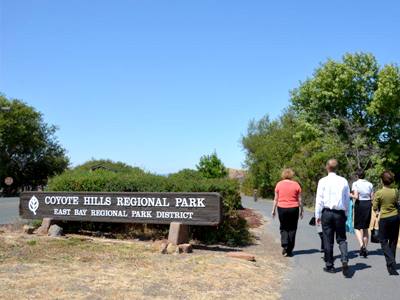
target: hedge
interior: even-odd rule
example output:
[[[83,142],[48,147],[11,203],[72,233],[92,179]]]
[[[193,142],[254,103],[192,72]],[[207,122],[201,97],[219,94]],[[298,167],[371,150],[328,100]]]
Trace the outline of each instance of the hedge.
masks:
[[[184,170],[166,177],[145,172],[137,168],[133,168],[122,163],[114,163],[110,161],[103,161],[103,163],[117,170],[117,172],[105,169],[98,169],[89,173],[90,166],[100,163],[97,161],[92,161],[77,167],[49,180],[46,191],[93,191],[116,192],[215,192],[220,193],[223,198],[223,220],[220,225],[216,227],[196,226],[190,226],[191,237],[202,242],[219,242],[232,245],[245,244],[250,242],[251,238],[246,221],[236,213],[236,209],[241,208],[240,188],[237,180],[228,178],[214,179],[203,178],[197,171],[189,170]],[[161,229],[161,231],[166,232],[164,226],[153,226]],[[91,224],[89,227],[94,228],[100,226]],[[109,225],[109,228],[116,228],[116,225]]]

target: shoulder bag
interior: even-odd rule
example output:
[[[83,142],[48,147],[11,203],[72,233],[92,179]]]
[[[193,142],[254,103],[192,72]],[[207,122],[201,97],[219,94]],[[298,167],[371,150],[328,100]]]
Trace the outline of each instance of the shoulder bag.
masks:
[[[375,228],[376,221],[375,219],[373,227],[371,231],[371,243],[380,243],[379,234],[379,230]]]

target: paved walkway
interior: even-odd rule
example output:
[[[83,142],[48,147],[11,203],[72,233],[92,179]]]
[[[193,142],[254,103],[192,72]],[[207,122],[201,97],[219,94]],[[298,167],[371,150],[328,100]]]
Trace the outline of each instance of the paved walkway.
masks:
[[[0,224],[10,223],[15,221],[19,216],[19,199],[18,197],[12,198],[6,198],[0,197]]]
[[[314,213],[310,211],[305,211],[304,219],[299,221],[295,247],[291,261],[292,268],[284,274],[282,294],[283,299],[305,299],[309,300],[316,299],[320,300],[339,299],[374,299],[400,299],[400,276],[389,276],[387,271],[384,257],[379,244],[369,244],[368,248],[370,252],[367,258],[358,257],[359,245],[354,234],[347,234],[349,257],[349,274],[348,278],[343,277],[340,259],[340,251],[335,241],[334,253],[336,260],[336,274],[329,274],[323,271],[324,263],[320,250],[320,239],[314,226],[308,224]],[[242,203],[244,207],[254,209],[267,218],[268,223],[264,228],[280,242],[279,223],[279,218],[272,219],[270,215],[272,208],[272,202],[260,199],[255,203],[252,197],[242,196]],[[396,264],[399,273],[400,265]],[[400,253],[398,248],[398,258]]]

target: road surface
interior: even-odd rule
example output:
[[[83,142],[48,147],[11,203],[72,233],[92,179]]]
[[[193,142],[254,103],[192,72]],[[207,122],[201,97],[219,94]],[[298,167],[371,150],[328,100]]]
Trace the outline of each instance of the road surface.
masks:
[[[0,224],[10,223],[14,221],[19,217],[19,200],[18,196],[13,198],[0,198]]]
[[[283,287],[281,292],[283,299],[305,299],[309,300],[316,299],[320,300],[339,299],[361,299],[365,300],[390,299],[400,299],[400,276],[389,276],[387,271],[384,257],[379,244],[369,244],[368,248],[370,252],[367,258],[358,257],[359,245],[354,234],[347,234],[349,257],[349,274],[347,278],[343,276],[339,249],[335,240],[334,254],[336,259],[335,266],[337,273],[330,274],[323,271],[324,263],[320,250],[320,239],[314,226],[308,224],[313,215],[312,211],[305,211],[304,219],[299,221],[296,239],[296,246],[290,259],[292,268],[284,273]],[[254,209],[267,218],[268,223],[264,228],[280,242],[279,223],[278,217],[271,219],[272,202],[260,199],[255,203],[252,197],[242,196],[242,203],[244,207]],[[398,272],[400,267],[398,263],[396,268]]]

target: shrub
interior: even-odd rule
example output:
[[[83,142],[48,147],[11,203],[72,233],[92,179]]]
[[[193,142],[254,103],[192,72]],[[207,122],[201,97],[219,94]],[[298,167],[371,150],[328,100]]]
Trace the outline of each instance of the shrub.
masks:
[[[232,246],[243,245],[247,245],[252,241],[253,237],[249,231],[249,226],[247,222],[243,217],[238,214],[236,210],[227,210],[223,215],[222,223],[215,227],[197,226],[191,226],[190,230],[192,235],[192,239],[197,239],[205,243],[215,243],[222,242]]]
[[[248,242],[249,238],[248,230],[244,219],[237,215],[235,210],[241,207],[241,201],[238,181],[234,179],[224,178],[215,178],[209,179],[205,178],[197,171],[186,169],[166,177],[152,174],[128,166],[122,163],[113,163],[110,161],[103,161],[104,164],[118,170],[117,173],[107,169],[98,169],[89,173],[89,168],[94,165],[99,164],[98,161],[90,161],[90,163],[86,163],[51,179],[47,187],[48,191],[96,191],[119,192],[216,192],[222,195],[223,203],[223,221],[218,227],[191,226],[192,230],[192,236],[200,241],[217,241],[232,244],[244,244]],[[123,232],[128,235],[125,229],[131,225],[123,225],[123,226],[112,223],[91,224],[83,224],[80,221],[79,224],[72,224],[68,227],[71,232],[79,228],[83,228],[87,230],[99,230]],[[146,227],[166,233],[166,226],[151,226],[150,224]]]

